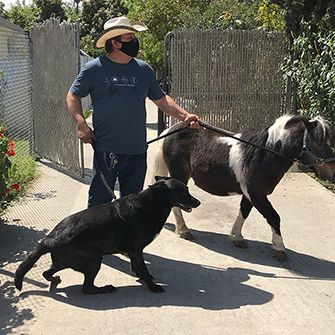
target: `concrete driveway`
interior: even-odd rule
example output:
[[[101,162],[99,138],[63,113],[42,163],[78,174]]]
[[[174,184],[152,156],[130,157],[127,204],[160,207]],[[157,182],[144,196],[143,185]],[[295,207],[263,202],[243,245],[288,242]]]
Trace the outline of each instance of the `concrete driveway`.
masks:
[[[86,296],[80,292],[83,276],[68,269],[59,273],[63,281],[55,292],[49,292],[48,285],[40,273],[49,265],[49,255],[44,255],[27,275],[21,293],[15,290],[13,284],[13,274],[26,252],[64,217],[86,207],[88,183],[59,172],[42,163],[39,167],[42,175],[26,198],[9,209],[3,217],[6,221],[0,224],[0,324],[1,334],[207,334],[335,334],[335,195],[325,189],[307,175],[300,173],[288,173],[270,198],[282,219],[282,231],[289,258],[284,264],[277,261],[271,255],[271,230],[264,220],[256,211],[252,212],[245,225],[244,232],[249,248],[244,250],[235,248],[229,239],[230,230],[238,211],[240,196],[222,198],[206,194],[191,184],[191,192],[202,201],[202,205],[191,213],[185,215],[188,225],[194,232],[196,240],[192,242],[178,238],[173,231],[174,218],[170,216],[168,222],[158,238],[144,250],[149,269],[159,283],[165,285],[165,293],[153,294],[134,277],[130,270],[128,260],[120,255],[105,257],[102,268],[97,278],[97,285],[113,284],[118,290],[110,295]],[[155,138],[156,112],[150,105],[148,121],[149,138]],[[149,147],[149,175],[155,144]]]

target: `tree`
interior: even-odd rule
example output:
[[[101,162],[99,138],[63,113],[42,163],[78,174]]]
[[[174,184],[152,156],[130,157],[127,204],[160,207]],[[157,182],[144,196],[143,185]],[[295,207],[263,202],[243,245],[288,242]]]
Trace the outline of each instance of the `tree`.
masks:
[[[285,0],[271,0],[272,3],[277,5],[284,9],[286,13],[285,19],[288,36],[297,37],[301,33],[303,29],[302,25],[302,21],[309,22],[315,28],[319,21],[323,20],[330,30],[335,28],[335,0]]]
[[[59,18],[61,22],[62,21],[67,19],[64,8],[62,6],[62,0],[34,0],[34,4],[36,7],[39,13],[39,21],[42,22],[49,19],[50,17],[54,17]]]
[[[38,10],[32,5],[25,5],[24,1],[21,3],[18,1],[10,7],[10,9],[4,11],[3,14],[4,18],[13,23],[18,25],[24,29],[26,30],[30,30],[34,23],[38,22]]]
[[[0,1],[0,16],[3,16],[5,4],[4,3]]]
[[[266,5],[267,0],[244,1],[232,0],[214,0],[210,1],[198,0],[124,0],[125,5],[129,10],[129,17],[134,20],[138,21],[142,21],[148,25],[149,30],[140,36],[143,43],[142,49],[144,58],[157,69],[161,69],[163,65],[164,38],[168,32],[177,29],[193,28],[198,27],[204,29],[225,29],[229,28],[242,29],[254,29],[260,27],[269,30],[282,30],[284,26],[284,18],[279,6],[275,5]],[[261,11],[259,11],[260,6],[263,6]]]
[[[77,22],[75,21],[80,20],[81,15],[81,11],[79,11],[77,12],[76,8],[72,5],[67,4],[69,3],[64,3],[62,7],[64,8],[65,14],[67,18],[68,21],[72,23]]]
[[[103,27],[105,22],[110,18],[123,15],[127,15],[128,11],[127,8],[122,5],[122,0],[87,0],[82,3],[81,22],[81,48],[87,53],[94,57],[96,57],[103,52],[93,47],[93,43],[94,39],[99,33],[103,31]]]
[[[61,0],[34,0],[32,4],[26,5],[24,0],[21,2],[18,0],[7,10],[4,10],[2,15],[9,21],[20,26],[26,30],[30,30],[33,25],[38,22],[42,22],[52,17],[56,17],[63,21],[67,19]]]
[[[208,4],[208,1],[194,0],[187,0],[183,1],[173,0],[124,0],[125,5],[129,10],[129,18],[134,21],[139,21],[143,22],[148,26],[149,30],[140,35],[142,55],[157,71],[162,68],[163,61],[164,39],[168,32],[178,28],[183,28],[192,26],[196,19],[200,17],[201,10],[204,10]]]
[[[281,1],[277,0],[271,0],[285,9],[286,13],[285,17],[288,36],[291,44],[290,53],[287,57],[283,67],[284,75],[293,79],[296,85],[297,95],[297,108],[300,112],[312,115],[321,115],[325,116],[335,124],[335,77],[333,60],[335,56],[335,0],[316,0],[312,1],[302,0]]]

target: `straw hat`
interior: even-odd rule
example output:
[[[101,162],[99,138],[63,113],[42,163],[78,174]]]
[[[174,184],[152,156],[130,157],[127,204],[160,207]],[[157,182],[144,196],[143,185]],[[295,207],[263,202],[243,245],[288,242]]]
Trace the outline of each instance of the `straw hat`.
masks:
[[[132,24],[126,16],[120,16],[122,17],[113,18],[104,23],[104,29],[95,39],[94,44],[96,48],[101,48],[105,47],[105,44],[108,39],[125,34],[144,31],[148,29],[144,23],[137,23]]]

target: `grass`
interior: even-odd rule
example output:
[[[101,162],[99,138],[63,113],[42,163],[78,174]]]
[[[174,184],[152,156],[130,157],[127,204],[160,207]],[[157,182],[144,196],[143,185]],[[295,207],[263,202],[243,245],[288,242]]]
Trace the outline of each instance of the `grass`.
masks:
[[[86,119],[92,115],[93,111],[90,109],[88,109],[84,111],[83,114],[84,118]]]
[[[38,174],[36,166],[36,160],[34,156],[30,154],[29,145],[28,141],[21,140],[19,141],[14,141],[15,149],[16,154],[10,158],[12,165],[8,172],[8,185],[19,184],[21,188],[15,192],[11,192],[8,198],[4,202],[2,199],[0,206],[0,212],[6,208],[10,202],[25,194],[25,193],[34,180],[38,177]]]
[[[20,189],[24,192],[31,183],[37,178],[36,159],[30,154],[29,145],[28,141],[14,141],[16,151],[16,155],[11,158],[12,165],[9,171],[9,182],[12,184],[16,183],[20,184]]]

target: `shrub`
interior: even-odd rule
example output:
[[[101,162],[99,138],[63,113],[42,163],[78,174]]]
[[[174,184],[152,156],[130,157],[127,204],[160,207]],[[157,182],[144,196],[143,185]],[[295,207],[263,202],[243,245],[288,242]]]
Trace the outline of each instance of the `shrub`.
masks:
[[[5,134],[6,129],[2,126],[0,126],[0,210],[6,207],[9,200],[15,197],[15,193],[17,193],[20,189],[20,184],[16,183],[11,183],[9,179],[9,171],[12,164],[9,158],[10,157],[15,155],[14,146],[14,142],[8,139],[8,138]]]
[[[32,181],[35,179],[37,174],[36,169],[36,161],[29,153],[29,143],[23,140],[19,141],[11,141],[6,134],[6,129],[2,126],[0,126],[0,212],[8,206],[9,202],[18,196],[23,194]]]
[[[335,125],[335,109],[334,105],[335,95],[335,75],[334,68],[335,46],[335,32],[329,29],[321,22],[316,26],[306,22],[301,23],[302,30],[301,34],[294,39],[291,50],[291,54],[287,57],[283,67],[285,75],[294,79],[297,84],[298,108],[301,113],[307,114],[312,116],[317,115],[322,115],[329,119]]]

